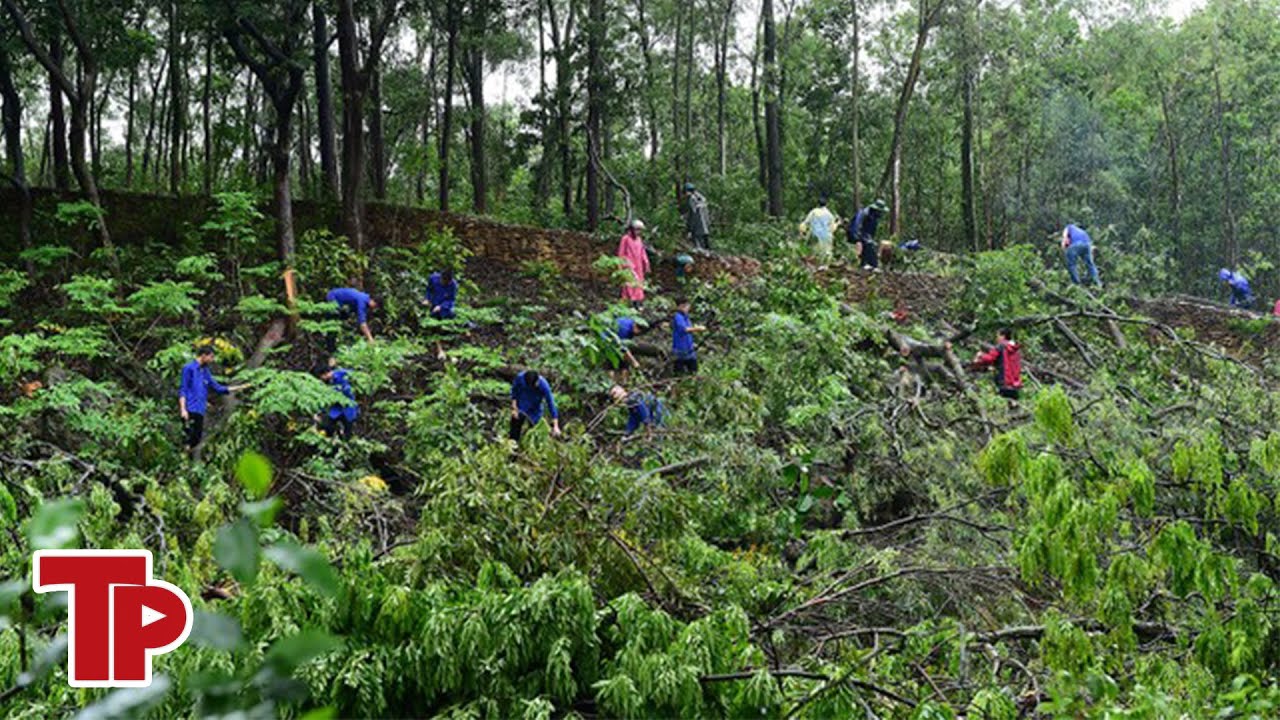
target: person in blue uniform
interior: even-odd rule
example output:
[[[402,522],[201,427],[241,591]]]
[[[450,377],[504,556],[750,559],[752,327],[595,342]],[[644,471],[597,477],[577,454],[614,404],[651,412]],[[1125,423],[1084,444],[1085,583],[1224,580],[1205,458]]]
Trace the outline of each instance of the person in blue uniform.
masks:
[[[426,294],[422,304],[429,306],[431,317],[440,320],[455,318],[455,305],[458,292],[458,284],[451,269],[446,269],[430,275]]]
[[[637,391],[629,392],[619,384],[610,389],[610,396],[616,403],[625,404],[628,411],[628,419],[624,433],[629,436],[642,427],[661,427],[665,421],[666,411],[664,403],[654,394]]]
[[[1230,288],[1230,306],[1242,309],[1251,309],[1255,301],[1255,297],[1251,289],[1250,282],[1241,274],[1224,268],[1219,270],[1218,277]]]
[[[334,403],[321,418],[320,429],[328,436],[346,440],[353,436],[354,424],[359,415],[359,410],[351,383],[351,372],[345,368],[337,367],[335,362],[331,360],[329,364],[316,369],[316,376],[336,389],[352,403],[348,404]]]
[[[374,341],[368,322],[368,311],[378,309],[378,302],[368,294],[357,289],[348,287],[332,289],[327,293],[326,300],[337,304],[339,317],[343,319],[354,317],[361,333],[368,342]]]
[[[182,368],[178,396],[180,416],[184,424],[184,433],[186,452],[193,456],[203,438],[205,417],[208,406],[208,396],[210,392],[220,395],[225,395],[240,387],[228,387],[221,384],[213,378],[210,368],[215,356],[215,351],[212,346],[207,345],[197,348],[196,357]]]
[[[526,426],[531,427],[537,424],[542,418],[545,406],[551,420],[552,434],[557,437],[561,434],[558,411],[552,391],[547,380],[534,370],[526,370],[519,373],[513,381],[511,389],[511,418],[509,432],[510,439],[518,443]]]
[[[672,320],[672,355],[674,359],[674,369],[677,375],[697,373],[698,368],[698,362],[694,338],[694,334],[706,331],[705,327],[693,324],[690,319],[691,303],[687,298],[679,298],[677,302],[677,310]]]

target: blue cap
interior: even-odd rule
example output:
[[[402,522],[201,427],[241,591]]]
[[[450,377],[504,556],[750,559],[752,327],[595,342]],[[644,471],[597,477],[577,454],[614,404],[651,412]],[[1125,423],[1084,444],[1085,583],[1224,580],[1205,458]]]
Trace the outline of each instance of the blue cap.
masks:
[[[1224,268],[1219,270],[1218,275],[1220,279],[1225,281],[1231,279],[1232,274],[1230,270]]]
[[[696,189],[694,184],[690,182],[686,182],[684,186],[684,191],[692,191]]]

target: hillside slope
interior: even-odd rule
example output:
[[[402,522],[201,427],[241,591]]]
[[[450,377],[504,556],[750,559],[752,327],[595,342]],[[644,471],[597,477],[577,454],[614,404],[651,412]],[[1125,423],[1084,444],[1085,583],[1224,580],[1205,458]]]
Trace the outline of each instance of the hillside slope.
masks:
[[[247,368],[246,355],[280,308],[275,268],[260,225],[177,202],[148,230],[126,231],[133,210],[116,197],[126,279],[62,250],[82,240],[45,216],[38,272],[31,284],[12,258],[1,287],[0,412],[10,430],[0,439],[1,503],[14,540],[0,555],[7,577],[25,579],[30,550],[59,543],[152,548],[160,574],[192,595],[201,614],[191,645],[156,661],[168,684],[161,693],[114,696],[115,707],[149,707],[155,716],[244,712],[290,716],[326,706],[340,716],[835,717],[1199,716],[1280,710],[1270,671],[1276,661],[1277,494],[1280,490],[1280,416],[1264,342],[1223,349],[1126,308],[1124,299],[1067,289],[1024,248],[980,255],[949,275],[942,264],[872,275],[841,267],[818,271],[782,247],[770,259],[707,261],[684,287],[660,271],[642,315],[654,328],[627,384],[664,398],[668,424],[624,437],[626,410],[609,401],[611,343],[599,336],[622,313],[615,283],[592,266],[613,241],[384,208],[371,211],[378,244],[367,256],[352,255],[341,240],[317,235],[298,249],[307,298],[359,270],[386,302],[372,323],[379,342],[367,345],[318,304],[303,303],[298,333]],[[0,594],[0,709],[9,717],[63,716],[104,691],[69,692],[60,662],[36,663],[46,649],[56,658],[64,608],[18,583]],[[194,342],[216,341],[219,374],[250,388],[213,412],[202,464],[181,457],[173,387]],[[533,366],[553,380],[566,434],[557,441],[540,425],[517,448],[504,439],[511,374]],[[343,445],[317,434],[311,417],[336,399],[310,372],[332,337],[361,407],[356,439]],[[990,379],[962,367],[1002,324],[1012,325],[1026,360],[1026,388],[1018,404],[997,397]],[[416,304],[425,273],[469,253],[458,321],[431,321]],[[701,367],[696,377],[674,378],[664,355],[674,293],[692,295]],[[272,465],[265,478],[251,451]]]

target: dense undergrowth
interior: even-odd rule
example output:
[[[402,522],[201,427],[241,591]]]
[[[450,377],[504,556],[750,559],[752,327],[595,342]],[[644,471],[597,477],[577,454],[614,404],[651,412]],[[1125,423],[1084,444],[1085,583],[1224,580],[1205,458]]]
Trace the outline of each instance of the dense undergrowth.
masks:
[[[285,311],[253,206],[230,199],[181,246],[126,247],[121,279],[50,241],[0,273],[4,336],[0,343],[0,509],[10,540],[0,552],[0,689],[5,717],[147,713],[155,716],[746,717],[1268,717],[1280,712],[1276,684],[1276,526],[1280,449],[1272,371],[1236,362],[1178,332],[1120,313],[1111,332],[1098,299],[1066,289],[1023,248],[944,262],[966,281],[961,293],[899,323],[884,299],[848,304],[841,280],[820,284],[789,251],[773,248],[760,277],[738,284],[706,277],[690,285],[697,320],[709,324],[698,378],[677,382],[653,360],[632,381],[664,395],[671,412],[667,427],[623,439],[624,410],[609,407],[598,330],[622,310],[546,262],[506,269],[476,257],[467,262],[460,320],[432,322],[415,302],[429,270],[467,259],[449,234],[428,234],[414,249],[352,254],[341,240],[316,233],[299,242],[302,288],[313,301],[351,274],[364,274],[387,302],[369,346],[328,317],[324,304],[303,302],[298,336],[251,362],[262,327]],[[151,548],[159,576],[187,590],[200,612],[190,644],[156,661],[157,683],[149,690],[72,690],[65,685],[64,602],[28,590],[32,549],[74,545]],[[1028,391],[1018,406],[996,397],[986,377],[959,383],[936,360],[904,361],[888,347],[888,330],[934,347],[950,336],[969,355],[1001,324],[1014,323],[1029,360]],[[214,412],[202,464],[182,458],[173,388],[194,342],[216,343],[219,373],[251,388]],[[551,377],[567,421],[563,441],[536,427],[518,453],[502,438],[510,367],[529,365]],[[363,409],[356,440],[340,446],[314,431],[311,414],[333,402],[333,392],[309,374],[328,335],[336,336]],[[662,346],[675,288],[661,288],[644,312]]]

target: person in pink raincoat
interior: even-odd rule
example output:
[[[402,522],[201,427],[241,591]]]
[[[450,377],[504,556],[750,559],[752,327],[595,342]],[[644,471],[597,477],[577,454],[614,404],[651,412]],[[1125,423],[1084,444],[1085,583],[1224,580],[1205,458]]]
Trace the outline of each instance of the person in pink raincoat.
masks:
[[[621,238],[617,253],[618,257],[625,261],[633,276],[633,281],[626,284],[622,290],[622,299],[629,301],[636,306],[643,302],[645,296],[644,291],[645,277],[650,269],[649,259],[640,234],[645,227],[642,221],[635,219]]]

